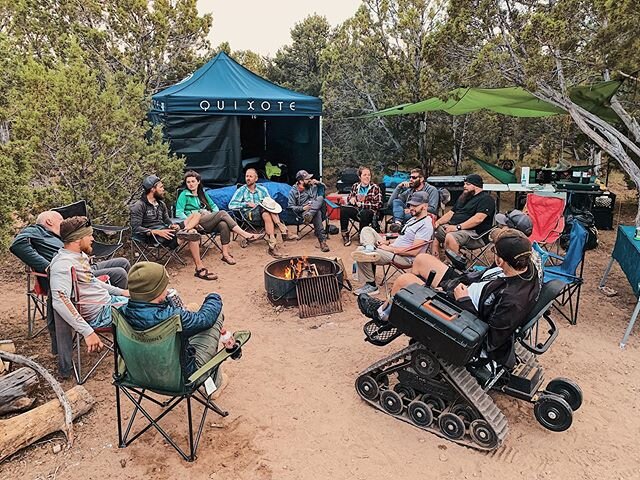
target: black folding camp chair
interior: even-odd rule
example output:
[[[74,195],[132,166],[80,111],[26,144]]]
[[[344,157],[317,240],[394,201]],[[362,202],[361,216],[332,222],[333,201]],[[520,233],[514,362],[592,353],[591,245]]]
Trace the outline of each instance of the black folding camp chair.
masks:
[[[96,224],[92,224],[94,232],[99,238],[104,237],[105,242],[98,241],[94,241],[92,245],[92,256],[98,259],[111,259],[115,254],[123,245],[123,234],[130,227]],[[86,200],[81,200],[74,203],[64,206],[51,209],[61,214],[64,219],[76,216],[84,216],[89,218]]]

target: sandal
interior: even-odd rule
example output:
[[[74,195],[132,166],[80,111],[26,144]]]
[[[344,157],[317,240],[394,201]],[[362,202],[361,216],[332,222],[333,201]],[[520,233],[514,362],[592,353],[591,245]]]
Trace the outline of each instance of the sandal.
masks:
[[[230,265],[234,265],[237,263],[234,258],[230,256],[228,257],[222,256],[221,259],[224,262]]]
[[[203,268],[201,269],[196,269],[194,276],[198,278],[211,281],[211,280],[215,280],[219,277],[218,276],[212,273],[208,272],[208,268]]]
[[[251,236],[245,239],[248,243],[252,243],[256,241],[261,240],[265,237],[265,234],[263,233],[261,234],[251,234]]]

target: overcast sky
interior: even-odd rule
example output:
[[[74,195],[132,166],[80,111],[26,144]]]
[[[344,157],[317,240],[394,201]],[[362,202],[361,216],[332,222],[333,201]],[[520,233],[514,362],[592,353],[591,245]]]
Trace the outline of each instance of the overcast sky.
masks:
[[[225,41],[229,42],[232,50],[251,50],[260,54],[273,56],[280,47],[291,43],[290,34],[291,27],[313,13],[325,16],[331,25],[335,26],[353,15],[360,4],[360,0],[197,0],[200,14],[213,13],[213,24],[209,40],[214,47]]]

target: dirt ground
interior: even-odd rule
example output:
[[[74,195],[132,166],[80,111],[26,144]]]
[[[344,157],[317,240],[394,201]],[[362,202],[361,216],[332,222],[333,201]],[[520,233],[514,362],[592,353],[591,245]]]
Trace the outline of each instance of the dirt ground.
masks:
[[[227,327],[252,330],[253,335],[240,361],[225,364],[232,381],[217,403],[231,412],[226,418],[209,415],[196,462],[187,464],[152,431],[124,450],[117,447],[114,388],[110,384],[112,361],[106,362],[84,386],[97,399],[93,410],[76,422],[77,441],[71,450],[53,454],[53,445],[63,443],[62,434],[53,435],[22,451],[0,465],[0,479],[133,478],[175,479],[187,474],[192,479],[376,479],[401,478],[477,479],[508,478],[537,479],[640,479],[640,331],[637,327],[624,351],[618,346],[636,300],[622,272],[616,265],[608,283],[620,293],[608,299],[596,289],[615,239],[615,231],[600,231],[600,246],[587,254],[579,321],[575,327],[559,320],[560,337],[541,359],[548,380],[559,375],[577,380],[584,393],[584,403],[568,432],[554,433],[544,429],[534,419],[532,405],[501,395],[493,395],[509,420],[510,430],[504,446],[489,454],[456,445],[378,412],[361,400],[353,387],[358,372],[407,344],[402,338],[382,349],[363,342],[363,319],[350,292],[342,293],[344,313],[300,320],[295,309],[276,310],[267,302],[263,286],[263,268],[270,260],[263,245],[232,246],[238,265],[228,266],[211,252],[204,262],[220,276],[216,282],[194,279],[191,265],[181,268],[169,266],[173,284],[187,302],[198,302],[211,290],[222,294]],[[14,339],[19,353],[32,356],[55,372],[55,358],[49,353],[46,333],[33,340],[26,339],[26,305],[23,274],[17,260],[5,259],[1,273],[3,301],[0,305],[0,339]],[[285,244],[287,254],[321,255],[314,238]],[[332,252],[327,255],[343,257],[350,266],[350,248],[344,248],[336,235],[329,242]],[[185,431],[175,415],[164,423],[168,431]],[[52,396],[46,386],[40,389],[41,401]],[[628,224],[633,204],[621,212]],[[66,381],[63,386],[70,389],[74,382]]]

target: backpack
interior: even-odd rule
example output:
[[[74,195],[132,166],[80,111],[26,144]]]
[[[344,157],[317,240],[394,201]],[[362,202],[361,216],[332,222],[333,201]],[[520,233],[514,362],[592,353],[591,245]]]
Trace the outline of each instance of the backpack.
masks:
[[[569,245],[570,233],[573,226],[573,222],[577,221],[581,223],[587,231],[588,235],[584,250],[591,250],[597,248],[598,244],[598,232],[595,223],[594,215],[588,210],[570,206],[569,208],[569,212],[565,214],[565,227],[559,239],[560,247],[566,251]]]

